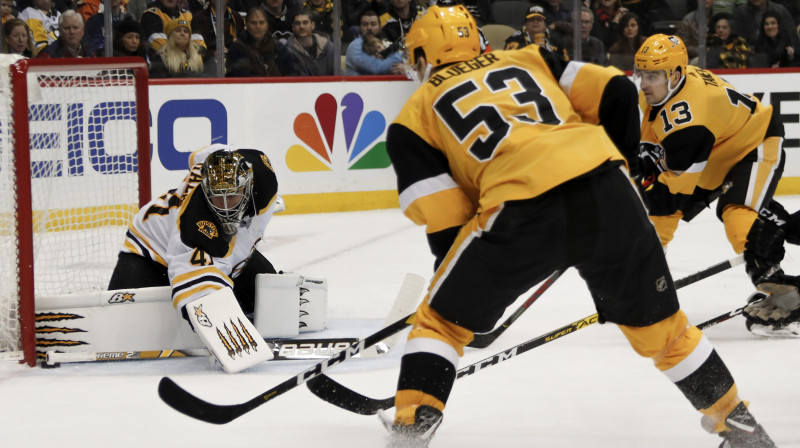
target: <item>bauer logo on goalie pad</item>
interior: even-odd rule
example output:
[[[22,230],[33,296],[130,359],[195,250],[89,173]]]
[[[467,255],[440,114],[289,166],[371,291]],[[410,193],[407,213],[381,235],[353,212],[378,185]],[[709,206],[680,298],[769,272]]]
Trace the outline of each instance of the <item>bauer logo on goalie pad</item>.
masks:
[[[198,324],[207,327],[212,327],[211,321],[206,314],[202,309],[202,305],[194,307],[194,313],[197,319]]]
[[[292,358],[299,357],[306,358],[313,357],[326,358],[334,355],[341,351],[350,347],[352,343],[357,341],[357,338],[350,341],[329,342],[307,343],[297,343],[285,342],[281,344],[277,356],[280,358]]]
[[[119,292],[114,294],[109,298],[108,303],[112,304],[117,303],[124,303],[129,302],[133,303],[135,294],[128,292]]]
[[[219,235],[215,224],[209,221],[204,220],[197,222],[198,230],[203,234],[211,240]]]

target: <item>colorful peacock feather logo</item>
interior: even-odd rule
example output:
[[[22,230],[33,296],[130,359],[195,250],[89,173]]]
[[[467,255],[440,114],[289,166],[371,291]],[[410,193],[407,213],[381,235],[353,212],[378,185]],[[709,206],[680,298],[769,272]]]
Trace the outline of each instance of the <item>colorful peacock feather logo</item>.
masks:
[[[355,93],[346,94],[339,105],[333,95],[325,93],[319,96],[315,103],[316,118],[309,113],[301,113],[294,119],[294,133],[305,145],[292,145],[286,153],[286,162],[290,170],[297,172],[320,171],[329,171],[333,169],[332,157],[334,146],[334,137],[339,109],[341,105],[341,122],[344,134],[348,170],[371,169],[381,169],[390,166],[391,162],[387,154],[385,141],[379,140],[386,128],[386,119],[379,111],[371,111],[362,116],[364,109],[362,97]]]

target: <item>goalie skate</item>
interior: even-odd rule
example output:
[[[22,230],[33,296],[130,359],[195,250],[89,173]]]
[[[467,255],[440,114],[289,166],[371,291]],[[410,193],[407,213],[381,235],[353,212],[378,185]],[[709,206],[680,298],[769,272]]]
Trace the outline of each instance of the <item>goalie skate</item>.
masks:
[[[793,322],[783,325],[763,325],[747,319],[746,325],[747,329],[753,334],[758,336],[774,338],[800,338],[800,322]]]

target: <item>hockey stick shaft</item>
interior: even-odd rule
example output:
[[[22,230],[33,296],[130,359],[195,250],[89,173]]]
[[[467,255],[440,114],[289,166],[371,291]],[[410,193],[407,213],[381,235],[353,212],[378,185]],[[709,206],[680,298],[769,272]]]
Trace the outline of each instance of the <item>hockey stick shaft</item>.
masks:
[[[383,399],[376,399],[364,396],[340,384],[326,375],[321,375],[306,384],[310,391],[323,400],[349,411],[364,415],[371,415],[382,409],[388,409],[394,405],[394,397]],[[588,327],[598,321],[598,315],[594,314],[566,325],[473,364],[458,370],[456,378],[471,375],[480,370],[499,363],[581,329]],[[714,265],[699,272],[675,281],[676,290],[726,270],[743,262],[743,257],[739,256]],[[700,324],[698,328],[706,328],[733,317],[741,312],[742,308]]]
[[[322,374],[334,366],[344,362],[358,354],[363,350],[402,330],[412,323],[413,313],[389,325],[331,357],[243,403],[231,405],[219,405],[207,402],[195,396],[178,385],[168,377],[163,377],[159,384],[158,392],[161,399],[175,410],[193,418],[210,423],[219,424],[225,424],[253,410],[267,402]]]
[[[467,346],[477,348],[485,348],[489,346],[539,298],[560,276],[564,273],[565,269],[560,269],[553,272],[525,301],[520,307],[499,326],[490,332],[487,333],[475,334],[473,340]]]
[[[703,330],[710,327],[733,318],[743,313],[744,309],[748,306],[760,302],[768,297],[765,293],[756,291],[747,301],[747,305],[741,307],[726,313],[722,314],[697,325],[696,326],[698,329]]]
[[[552,273],[540,286],[510,317],[494,330],[488,333],[476,334],[473,340],[468,346],[475,348],[485,348],[489,346],[539,298],[563,273],[566,270],[562,269]],[[708,268],[683,278],[679,279],[674,282],[676,289],[683,287],[714,275],[744,262],[743,256],[738,256],[712,266]]]

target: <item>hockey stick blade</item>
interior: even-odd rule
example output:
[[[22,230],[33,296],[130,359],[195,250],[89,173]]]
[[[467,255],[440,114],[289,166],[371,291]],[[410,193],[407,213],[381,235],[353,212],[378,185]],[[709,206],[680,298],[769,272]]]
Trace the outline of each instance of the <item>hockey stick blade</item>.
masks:
[[[393,406],[394,398],[378,399],[367,397],[340,384],[326,375],[321,375],[306,384],[308,389],[316,396],[329,403],[346,410],[363,415],[372,415],[383,409],[387,409]],[[498,363],[568,334],[569,335],[596,322],[599,315],[595,314],[552,331],[493,356],[458,370],[457,378],[470,375],[484,368]],[[743,257],[739,256],[714,265],[696,273],[675,281],[676,290],[724,271],[743,262]],[[724,318],[718,315],[715,323],[704,322],[702,325],[710,326],[733,317]],[[737,310],[739,315],[742,310]]]
[[[419,275],[407,273],[402,283],[391,309],[382,326],[382,328],[392,323],[398,319],[411,313],[416,309],[419,302],[420,295],[423,291],[425,286],[425,279]],[[365,350],[361,355],[365,357],[372,357],[387,354],[396,343],[400,335],[397,333],[383,341],[382,345],[376,345]]]
[[[180,413],[208,423],[219,424],[225,424],[251,411],[269,401],[325,372],[330,368],[343,362],[362,352],[365,348],[373,345],[411,325],[413,313],[376,332],[346,349],[270,389],[243,403],[230,405],[219,405],[202,400],[184,389],[168,377],[163,377],[159,383],[158,392],[161,399],[168,405]]]
[[[479,348],[485,348],[489,346],[539,298],[560,276],[564,273],[565,269],[561,269],[553,272],[525,301],[516,311],[499,326],[490,332],[487,333],[475,334],[473,340],[468,345],[468,347]]]

